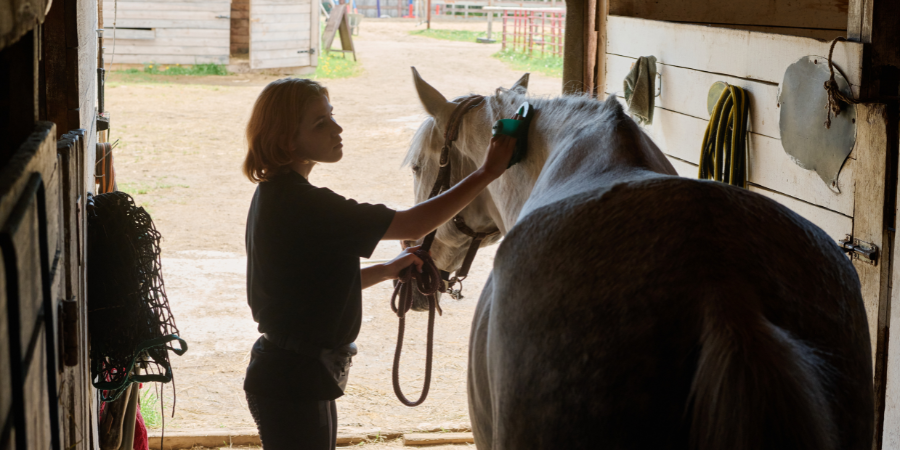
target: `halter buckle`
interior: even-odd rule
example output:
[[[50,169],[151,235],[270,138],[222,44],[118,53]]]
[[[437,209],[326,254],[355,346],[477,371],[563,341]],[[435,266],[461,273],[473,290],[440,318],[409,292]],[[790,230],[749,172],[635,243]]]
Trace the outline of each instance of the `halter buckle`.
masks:
[[[455,276],[449,280],[444,280],[446,291],[447,294],[451,296],[454,300],[460,300],[464,298],[462,293],[463,287],[462,281],[467,277],[460,278]],[[456,289],[452,288],[458,283],[459,287]]]

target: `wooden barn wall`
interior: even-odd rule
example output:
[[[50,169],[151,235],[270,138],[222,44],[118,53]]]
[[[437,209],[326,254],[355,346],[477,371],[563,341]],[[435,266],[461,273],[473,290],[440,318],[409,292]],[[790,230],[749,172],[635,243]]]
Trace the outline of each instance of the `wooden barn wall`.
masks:
[[[249,13],[250,4],[250,0],[232,0],[231,7],[231,21],[230,48],[231,54],[247,54],[249,50],[250,11]]]
[[[749,159],[749,189],[782,203],[813,222],[837,240],[853,233],[857,183],[854,175],[859,164],[856,149],[849,157],[840,173],[837,184],[839,194],[826,186],[816,173],[799,167],[783,150],[779,128],[778,86],[787,67],[805,55],[827,55],[829,43],[809,38],[631,18],[611,15],[608,19],[605,93],[622,97],[624,79],[638,56],[657,56],[661,95],[656,100],[653,124],[644,128],[670,160],[681,176],[697,177],[701,144],[709,118],[706,101],[708,88],[718,80],[746,89],[750,94],[751,117]],[[838,43],[834,53],[835,64],[844,71],[854,91],[858,96],[862,70],[862,45],[857,43]],[[877,304],[866,304],[870,315],[876,314]],[[871,334],[875,336],[875,322],[870,321]]]
[[[96,142],[97,36],[98,21],[96,0],[58,0],[42,3],[39,17],[34,17],[27,32],[1,51],[0,86],[11,95],[0,96],[3,127],[14,126],[14,132],[5,132],[0,165],[0,245],[3,251],[0,287],[0,385],[0,423],[3,427],[0,448],[49,448],[92,449],[91,390],[87,352],[87,312],[84,292],[83,231],[87,180],[93,179],[93,151],[85,152],[86,147],[93,148]],[[29,2],[19,2],[14,6],[27,9]],[[3,13],[9,12],[7,4],[0,4]],[[0,23],[11,17],[0,14]]]
[[[103,0],[103,21],[105,29],[109,30],[106,34],[107,63],[120,64],[183,64],[187,65],[208,63],[229,64],[230,42],[232,25],[231,18],[232,4],[227,0],[203,0],[199,1],[183,0]]]
[[[66,132],[75,129],[85,129],[84,149],[93,149],[97,142],[96,118],[97,110],[97,75],[98,53],[98,5],[96,0],[75,0],[77,7],[77,13],[76,17],[77,29],[78,90],[79,94],[78,102],[80,122],[75,126],[70,127]],[[84,167],[86,171],[84,175],[87,179],[93,179],[94,173],[94,151],[85,151]],[[73,0],[66,0],[67,5]]]
[[[828,54],[828,43],[806,38],[610,16],[608,22],[606,93],[622,96],[624,79],[637,56],[657,56],[661,95],[657,98],[653,124],[646,129],[683,175],[696,177],[701,143],[709,118],[706,102],[708,88],[718,80],[745,88],[750,94],[751,121],[749,178],[751,189],[793,205],[808,216],[821,218],[815,222],[837,239],[851,232],[854,204],[853,172],[856,162],[852,153],[842,170],[837,185],[841,192],[836,193],[823,183],[816,173],[798,167],[784,151],[781,144],[779,127],[778,86],[787,67],[803,56]],[[855,43],[839,43],[835,50],[835,62],[846,74],[856,93],[860,88],[862,45]],[[681,51],[687,44],[692,48],[691,52]]]
[[[668,0],[664,1],[638,0],[609,0],[609,14],[613,15],[666,21],[701,24],[771,33],[784,34],[830,40],[837,36],[846,36],[849,0]]]

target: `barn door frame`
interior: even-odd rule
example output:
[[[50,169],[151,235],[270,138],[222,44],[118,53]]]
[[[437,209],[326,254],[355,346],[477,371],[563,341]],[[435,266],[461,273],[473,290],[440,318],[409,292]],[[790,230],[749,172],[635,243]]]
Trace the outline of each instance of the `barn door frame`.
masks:
[[[564,41],[563,94],[589,93],[601,100],[605,99],[606,71],[607,30],[609,0],[566,0],[566,17]]]
[[[872,239],[882,250],[879,266],[871,266],[854,261],[859,272],[865,301],[877,308],[870,327],[875,330],[873,354],[874,364],[875,413],[876,424],[873,448],[900,450],[900,333],[890,334],[890,321],[900,325],[900,289],[892,289],[900,280],[900,253],[896,248],[897,210],[900,139],[900,110],[897,99],[900,82],[900,24],[895,20],[900,14],[900,2],[893,0],[850,0],[848,12],[848,40],[864,43],[863,76],[860,97],[873,99],[877,102],[858,105],[857,144],[857,182],[853,231],[855,237],[863,240]]]

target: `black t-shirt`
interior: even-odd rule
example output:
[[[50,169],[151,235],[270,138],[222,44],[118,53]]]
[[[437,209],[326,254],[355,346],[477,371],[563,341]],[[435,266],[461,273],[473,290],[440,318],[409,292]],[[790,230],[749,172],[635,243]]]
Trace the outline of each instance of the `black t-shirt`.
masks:
[[[290,171],[258,185],[249,210],[246,233],[248,302],[260,333],[272,332],[289,335],[315,348],[333,349],[356,340],[361,325],[362,303],[359,257],[368,258],[389,227],[395,212],[383,205],[373,205],[349,200],[326,188],[314,187],[300,174]],[[332,400],[342,395],[340,388],[318,359],[300,355],[277,347],[261,336],[253,346],[244,384],[245,391],[262,396],[303,400]]]

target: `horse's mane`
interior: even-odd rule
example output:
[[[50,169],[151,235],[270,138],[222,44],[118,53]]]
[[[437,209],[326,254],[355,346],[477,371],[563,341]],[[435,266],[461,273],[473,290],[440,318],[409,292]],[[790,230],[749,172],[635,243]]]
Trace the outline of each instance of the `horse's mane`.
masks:
[[[614,127],[620,122],[629,118],[618,101],[612,96],[606,101],[600,101],[588,95],[567,95],[555,97],[537,96],[529,96],[517,90],[498,89],[495,95],[488,97],[486,112],[495,120],[511,117],[522,102],[527,101],[538,111],[538,120],[546,124],[554,125],[545,129],[552,132],[565,132],[570,135],[575,129],[589,131],[593,133],[603,133],[610,126]]]
[[[571,135],[595,136],[607,133],[625,120],[630,120],[617,99],[612,96],[605,101],[600,101],[588,95],[568,95],[555,97],[537,96],[530,96],[518,89],[508,89],[498,88],[494,95],[486,97],[485,105],[480,113],[487,116],[491,124],[499,119],[512,117],[521,103],[527,100],[539,112],[535,123],[554,124],[549,127],[541,127],[550,134],[564,132]],[[414,135],[407,154],[401,165],[406,166],[414,163],[419,148],[441,148],[444,131],[436,129],[435,118],[428,116]],[[460,131],[459,140],[461,145],[475,136],[463,127]],[[462,96],[452,99],[457,102],[466,97]],[[556,136],[548,135],[546,139],[551,140]],[[428,170],[429,166],[422,169]]]

